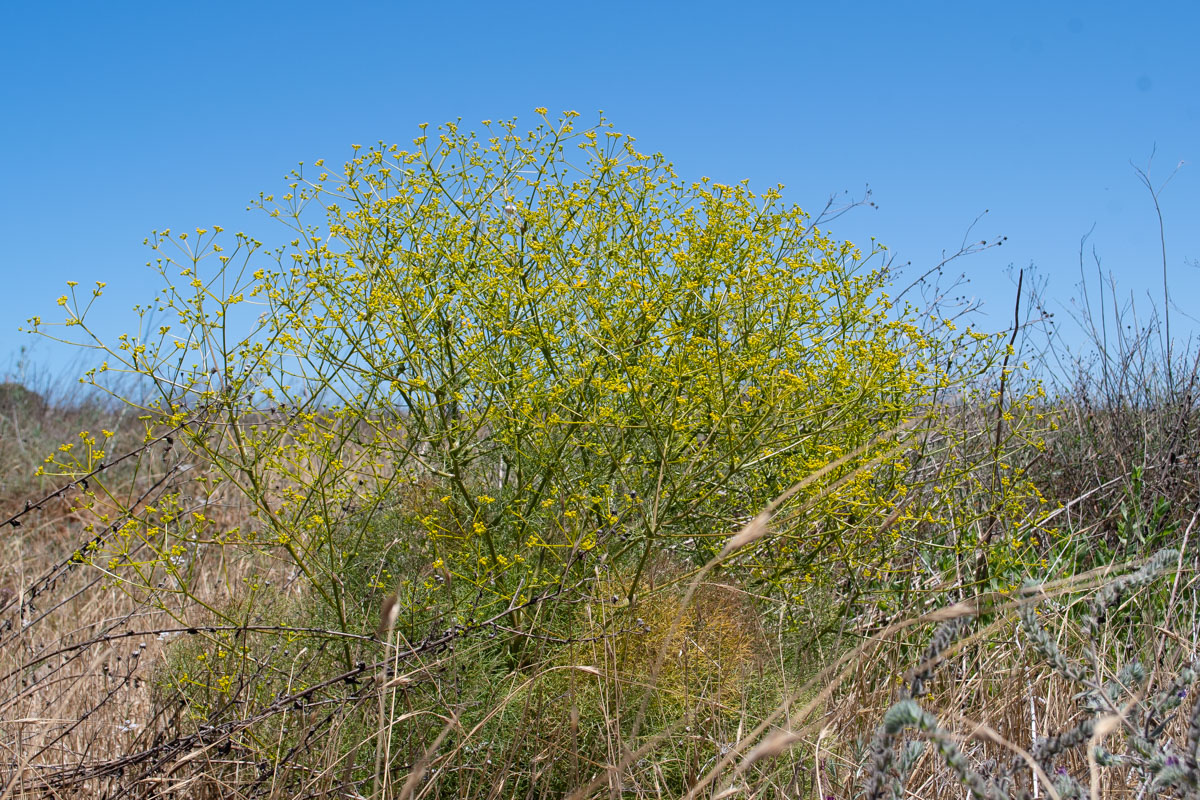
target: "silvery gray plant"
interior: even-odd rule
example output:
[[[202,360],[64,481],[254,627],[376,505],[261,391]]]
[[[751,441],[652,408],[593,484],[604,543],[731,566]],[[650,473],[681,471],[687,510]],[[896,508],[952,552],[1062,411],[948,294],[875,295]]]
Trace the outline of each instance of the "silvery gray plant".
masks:
[[[1107,736],[1105,744],[1124,743],[1119,753],[1097,745],[1091,755],[1101,769],[1122,768],[1141,778],[1141,797],[1172,797],[1200,800],[1200,703],[1193,701],[1184,742],[1173,742],[1167,734],[1197,677],[1196,654],[1180,655],[1170,640],[1154,650],[1159,662],[1148,667],[1136,658],[1127,662],[1109,679],[1094,646],[1105,628],[1123,613],[1123,601],[1165,573],[1173,572],[1181,554],[1175,549],[1160,550],[1140,568],[1102,585],[1087,605],[1080,624],[1084,643],[1075,659],[1066,656],[1041,622],[1039,588],[1027,583],[1018,616],[1020,630],[1034,652],[1061,677],[1079,689],[1080,716],[1059,731],[1035,738],[1028,752],[1061,798],[1090,797],[1082,781],[1060,763],[1068,753],[1086,751],[1103,716],[1117,715],[1123,736]],[[911,676],[906,694],[888,710],[869,744],[861,797],[871,800],[890,800],[905,796],[905,785],[926,742],[931,742],[952,774],[974,800],[1021,800],[1032,797],[1033,769],[1020,757],[971,767],[950,730],[918,703],[947,650],[964,634],[970,618],[961,617],[939,625]],[[1169,676],[1156,686],[1148,684],[1150,674]],[[920,737],[906,742],[903,736],[910,729]]]

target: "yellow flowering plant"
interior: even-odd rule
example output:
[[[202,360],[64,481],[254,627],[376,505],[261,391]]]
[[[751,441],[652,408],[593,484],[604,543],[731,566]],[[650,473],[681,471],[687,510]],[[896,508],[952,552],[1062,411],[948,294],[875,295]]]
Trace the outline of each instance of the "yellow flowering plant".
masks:
[[[345,576],[361,560],[409,552],[408,575],[383,562],[369,568],[371,589],[393,574],[409,609],[428,609],[454,585],[470,587],[475,616],[518,605],[587,574],[596,557],[624,572],[631,601],[650,558],[669,551],[682,563],[705,563],[740,526],[786,488],[819,474],[793,497],[778,536],[728,565],[789,599],[832,562],[884,572],[889,557],[881,526],[917,535],[930,512],[906,479],[927,443],[938,399],[965,391],[999,353],[997,341],[888,298],[891,274],[885,248],[837,240],[773,187],[757,195],[746,185],[682,180],[662,155],[646,155],[603,120],[584,128],[572,111],[523,133],[513,121],[486,124],[479,135],[450,122],[403,145],[359,146],[339,171],[320,162],[294,169],[281,196],[262,194],[255,205],[288,227],[287,242],[273,249],[240,232],[227,243],[220,227],[151,237],[161,287],[153,302],[135,309],[142,325],[110,344],[93,334],[86,318],[103,285],[87,300],[65,295],[66,323],[107,359],[84,379],[141,407],[149,441],[169,429],[204,465],[188,497],[238,496],[249,506],[247,523],[224,533],[178,498],[154,513],[126,508],[141,526],[97,545],[114,582],[162,593],[165,575],[186,595],[178,549],[202,543],[270,549],[292,565],[346,630],[361,599]],[[425,498],[397,517],[392,510],[415,486]],[[116,388],[126,375],[138,376],[141,398]]]

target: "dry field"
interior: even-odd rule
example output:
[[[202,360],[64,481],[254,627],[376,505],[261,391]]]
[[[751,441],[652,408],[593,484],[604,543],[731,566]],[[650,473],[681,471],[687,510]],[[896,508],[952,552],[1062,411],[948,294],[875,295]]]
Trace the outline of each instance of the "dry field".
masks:
[[[748,589],[722,577],[718,559],[698,571],[664,555],[647,572],[649,601],[629,605],[621,577],[592,562],[592,577],[482,619],[418,630],[389,615],[386,592],[371,592],[358,621],[343,629],[311,609],[303,579],[268,549],[195,546],[177,554],[186,592],[164,585],[155,597],[124,589],[99,565],[78,557],[95,532],[121,528],[116,509],[153,503],[199,465],[165,439],[143,444],[137,420],[98,407],[50,408],[35,396],[20,394],[3,409],[3,556],[0,577],[0,684],[4,797],[536,797],[942,797],[1195,796],[1200,725],[1192,690],[1198,635],[1194,514],[1182,516],[1150,564],[1131,540],[1123,564],[1055,564],[1057,578],[1008,593],[959,590],[937,576],[912,582],[908,608],[886,612],[869,604],[800,651]],[[82,502],[91,484],[31,477],[43,454],[83,429],[112,427],[112,451],[134,454],[105,468],[107,490],[124,486],[122,503]],[[1121,496],[1107,475],[1094,475],[1093,486],[1060,506],[1059,516],[1080,538],[1113,538],[1135,509],[1127,505],[1099,520],[1103,496]],[[230,529],[247,522],[245,502],[221,494],[204,497],[202,512]],[[1194,501],[1194,472],[1154,478],[1179,500]],[[765,533],[760,518],[730,540],[727,551],[751,545]],[[397,520],[425,501],[416,487],[398,501]],[[814,609],[809,624],[828,622]]]

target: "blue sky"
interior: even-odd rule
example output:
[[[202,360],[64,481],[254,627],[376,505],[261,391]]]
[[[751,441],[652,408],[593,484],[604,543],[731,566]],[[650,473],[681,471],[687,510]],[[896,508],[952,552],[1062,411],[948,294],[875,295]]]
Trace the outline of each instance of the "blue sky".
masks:
[[[1095,226],[1091,240],[1124,293],[1162,293],[1157,223],[1148,192],[1133,173],[1157,147],[1152,176],[1164,180],[1180,160],[1186,163],[1162,194],[1177,334],[1200,332],[1200,307],[1200,98],[1200,60],[1194,53],[1200,3],[519,3],[400,4],[345,1],[337,3],[9,3],[0,8],[0,155],[0,273],[9,299],[0,312],[0,373],[11,372],[21,345],[42,373],[70,370],[71,352],[16,332],[33,313],[55,320],[66,280],[108,282],[97,326],[108,337],[132,325],[131,306],[154,296],[143,240],[152,229],[223,225],[273,242],[283,231],[245,205],[261,191],[275,191],[295,162],[348,158],[351,143],[411,140],[420,123],[518,116],[532,125],[535,106],[579,110],[587,120],[602,108],[618,129],[638,138],[641,151],[662,151],[684,177],[787,185],[786,198],[814,210],[832,193],[871,186],[877,205],[839,220],[833,232],[857,241],[873,234],[916,269],[936,262],[942,250],[956,250],[972,220],[989,210],[971,238],[1008,236],[1006,244],[962,263],[996,330],[1007,325],[1014,288],[1006,267],[1036,265],[1061,319],[1077,292],[1079,239]]]

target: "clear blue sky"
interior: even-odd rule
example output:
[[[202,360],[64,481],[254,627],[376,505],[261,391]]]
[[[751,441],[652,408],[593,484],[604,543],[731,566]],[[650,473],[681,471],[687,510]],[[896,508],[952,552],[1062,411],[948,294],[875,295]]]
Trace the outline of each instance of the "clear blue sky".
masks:
[[[153,229],[221,225],[272,241],[282,233],[271,221],[243,209],[259,191],[275,191],[296,161],[345,160],[351,143],[410,140],[418,123],[533,115],[534,106],[606,113],[617,128],[638,138],[641,151],[663,151],[684,177],[787,185],[787,198],[815,209],[833,192],[871,185],[879,210],[861,210],[833,227],[843,238],[877,237],[919,268],[956,248],[973,218],[989,209],[974,238],[1007,235],[1007,244],[963,263],[997,330],[1007,324],[1013,289],[1005,267],[1036,264],[1060,309],[1076,294],[1079,238],[1095,225],[1093,240],[1124,292],[1161,292],[1157,226],[1152,207],[1129,162],[1144,166],[1157,144],[1154,174],[1163,179],[1180,160],[1188,162],[1162,195],[1180,333],[1200,330],[1184,313],[1200,316],[1200,219],[1200,3],[1172,3],[542,3],[372,3],[344,0],[338,3],[84,2],[7,3],[0,7],[0,156],[0,273],[7,296],[0,317],[0,373],[7,372],[28,336],[16,332],[31,314],[58,319],[54,301],[68,280],[109,282],[101,328],[108,335],[131,324],[130,307],[154,294],[142,239]],[[31,349],[35,364],[63,371],[70,355],[43,342]]]

